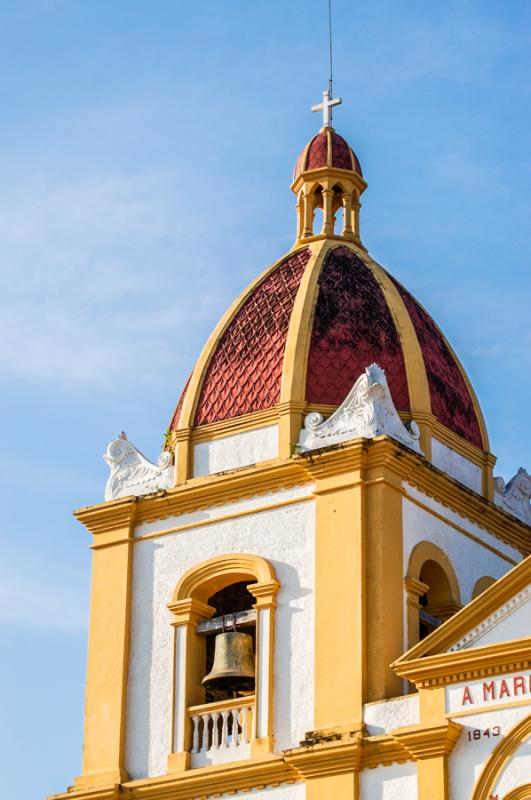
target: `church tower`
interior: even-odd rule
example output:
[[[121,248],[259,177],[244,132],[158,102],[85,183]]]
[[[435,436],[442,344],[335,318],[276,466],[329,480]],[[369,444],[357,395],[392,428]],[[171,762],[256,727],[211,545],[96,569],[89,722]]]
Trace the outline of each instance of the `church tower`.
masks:
[[[431,316],[393,276],[370,257],[360,232],[360,201],[367,184],[354,149],[330,125],[331,99],[324,93],[324,125],[297,158],[291,188],[296,198],[296,233],[293,248],[264,271],[231,305],[206,343],[172,415],[166,447],[157,464],[149,462],[121,433],[104,455],[111,470],[104,502],[75,512],[92,535],[93,565],[82,773],[61,798],[88,800],[126,797],[150,800],[236,796],[265,800],[415,800],[462,800],[471,796],[481,759],[466,753],[464,719],[447,705],[448,687],[480,674],[525,668],[526,660],[495,655],[471,668],[461,649],[448,655],[454,629],[459,642],[487,610],[495,614],[501,577],[515,567],[524,587],[530,543],[529,478],[524,470],[507,485],[492,476],[494,465],[482,412],[465,370]],[[531,677],[520,707],[531,698]]]

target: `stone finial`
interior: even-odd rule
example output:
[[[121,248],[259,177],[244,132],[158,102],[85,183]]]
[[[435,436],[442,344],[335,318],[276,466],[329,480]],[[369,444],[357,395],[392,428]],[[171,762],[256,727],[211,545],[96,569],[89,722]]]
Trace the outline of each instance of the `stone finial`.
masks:
[[[357,380],[345,400],[333,414],[326,420],[318,413],[312,413],[307,416],[299,437],[299,449],[303,452],[358,438],[373,438],[379,435],[387,435],[419,453],[422,453],[419,442],[420,433],[416,423],[411,421],[409,431],[403,424],[397,412],[390,394],[384,370],[378,364],[371,364]]]
[[[531,477],[527,471],[521,466],[515,474],[506,485],[503,478],[498,476],[494,478],[494,502],[508,513],[516,517],[528,525],[531,525]]]
[[[136,448],[127,439],[126,433],[122,431],[117,438],[109,444],[103,458],[109,466],[111,471],[105,489],[105,501],[133,495],[139,496],[167,489],[174,485],[174,470],[171,464],[171,453],[163,451],[159,457],[157,464],[153,464]]]

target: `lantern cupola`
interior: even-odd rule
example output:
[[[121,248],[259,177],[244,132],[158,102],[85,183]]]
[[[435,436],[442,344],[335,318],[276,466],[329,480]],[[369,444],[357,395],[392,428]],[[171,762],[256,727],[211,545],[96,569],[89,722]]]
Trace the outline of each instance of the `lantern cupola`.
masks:
[[[354,241],[360,244],[359,225],[360,196],[367,186],[358,157],[344,138],[335,131],[331,124],[331,106],[341,101],[329,100],[329,92],[324,92],[322,105],[314,106],[312,110],[323,111],[323,126],[304,148],[296,163],[291,188],[297,197],[297,243],[332,237]],[[317,224],[318,210],[322,211],[322,225]],[[342,223],[338,218],[342,213]]]

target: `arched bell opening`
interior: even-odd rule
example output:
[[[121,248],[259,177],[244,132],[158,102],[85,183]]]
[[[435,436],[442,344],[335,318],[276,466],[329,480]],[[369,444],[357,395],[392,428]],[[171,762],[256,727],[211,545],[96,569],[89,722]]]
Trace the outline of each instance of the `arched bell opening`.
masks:
[[[450,580],[442,566],[434,560],[428,559],[424,563],[420,571],[419,580],[428,587],[425,593],[419,597],[420,610],[419,615],[419,640],[423,639],[441,624],[454,614],[459,607],[453,596]]]
[[[254,654],[256,650],[256,613],[253,607],[255,599],[247,588],[252,581],[241,581],[229,585],[218,591],[208,599],[208,605],[214,609],[213,617],[204,624],[206,640],[204,676],[201,682],[205,689],[205,703],[217,702],[239,696],[243,697],[253,694],[255,687],[255,673]]]
[[[412,647],[455,613],[461,608],[461,596],[459,584],[453,565],[446,553],[433,542],[425,540],[418,543],[410,555],[407,574],[404,580],[406,595],[408,647]]]
[[[271,563],[256,555],[241,553],[230,553],[209,559],[194,566],[179,579],[168,607],[173,616],[171,624],[175,627],[174,658],[173,745],[168,760],[169,771],[186,769],[190,765],[199,767],[225,759],[228,747],[234,760],[250,757],[255,747],[261,754],[271,752],[273,745],[273,699],[272,688],[275,597],[280,587]],[[234,666],[237,677],[243,672],[239,687],[232,675],[225,675],[222,666]],[[225,647],[219,650],[221,660],[216,664],[216,639],[225,634]],[[240,649],[235,648],[234,638],[239,639]],[[246,658],[234,658],[238,653]]]

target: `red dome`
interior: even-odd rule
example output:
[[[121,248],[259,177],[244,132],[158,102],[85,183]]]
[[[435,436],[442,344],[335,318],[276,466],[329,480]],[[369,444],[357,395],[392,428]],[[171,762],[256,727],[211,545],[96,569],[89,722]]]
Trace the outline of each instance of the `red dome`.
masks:
[[[329,167],[352,171],[362,176],[361,166],[357,157],[346,141],[332,129],[328,128],[322,130],[315,136],[304,149],[297,160],[293,177],[293,181],[303,172]]]
[[[387,274],[370,260],[362,260],[352,246],[334,244],[329,247],[321,266],[310,329],[304,335],[308,336],[305,397],[301,398],[311,405],[337,406],[342,403],[355,382],[369,364],[376,362],[384,368],[392,398],[398,411],[409,414],[413,387],[409,385],[407,363],[412,357],[400,335],[404,321],[414,329],[423,360],[432,413],[439,422],[482,450],[483,446],[480,422],[471,390],[456,357],[430,316],[398,282],[387,276],[387,286],[382,277]],[[307,284],[301,282],[306,269],[314,262],[307,247],[288,256],[245,296],[214,345],[203,377],[195,390],[198,395],[192,426],[208,424],[271,408],[279,403],[287,338],[297,295]],[[398,290],[402,322],[397,328],[396,303],[392,311],[389,294],[391,284]],[[172,422],[173,429],[179,426],[180,404]],[[410,368],[409,380],[419,372]]]

